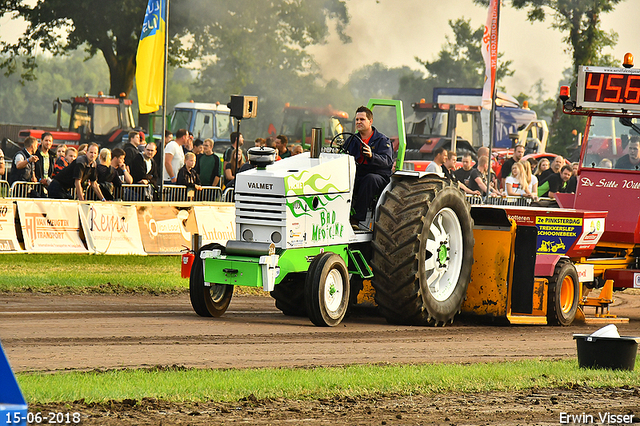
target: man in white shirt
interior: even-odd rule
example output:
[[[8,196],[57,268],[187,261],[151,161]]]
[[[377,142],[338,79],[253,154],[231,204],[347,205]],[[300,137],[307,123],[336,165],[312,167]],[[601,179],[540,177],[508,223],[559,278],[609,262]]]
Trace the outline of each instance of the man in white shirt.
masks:
[[[176,133],[176,138],[165,146],[164,170],[163,179],[166,184],[175,184],[178,172],[184,164],[184,152],[182,146],[186,144],[189,135],[186,129],[179,129]]]
[[[425,171],[428,172],[440,173],[444,173],[443,169],[443,165],[447,159],[447,151],[443,147],[439,147],[434,150],[434,159],[427,167]]]

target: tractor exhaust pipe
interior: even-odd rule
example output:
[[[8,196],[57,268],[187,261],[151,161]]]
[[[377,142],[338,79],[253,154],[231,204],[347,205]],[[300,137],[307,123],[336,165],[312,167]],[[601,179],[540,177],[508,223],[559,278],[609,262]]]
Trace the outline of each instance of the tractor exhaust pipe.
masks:
[[[311,128],[311,145],[310,158],[319,158],[321,150],[323,140],[322,133],[322,128]]]

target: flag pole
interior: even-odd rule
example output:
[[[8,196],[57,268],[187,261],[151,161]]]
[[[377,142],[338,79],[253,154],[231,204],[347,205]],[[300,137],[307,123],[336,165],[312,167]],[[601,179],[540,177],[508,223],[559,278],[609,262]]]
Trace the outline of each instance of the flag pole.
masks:
[[[156,166],[159,173],[159,178],[157,182],[158,192],[161,202],[162,200],[164,177],[164,154],[165,138],[167,109],[167,84],[168,62],[169,22],[169,6],[170,0],[166,0],[165,21],[164,61],[163,68],[163,87],[162,116],[161,122],[162,124],[160,141],[157,147],[156,157],[160,161],[156,161]]]
[[[491,179],[493,171],[493,151],[495,132],[495,116],[496,108],[497,86],[495,82],[497,79],[496,77],[492,82],[493,84],[491,96],[491,106],[489,122],[489,162],[487,182],[487,191],[485,195],[484,202],[487,203],[491,190],[490,192]],[[496,0],[495,32],[495,73],[497,77],[498,45],[499,26],[500,8],[500,0]],[[498,176],[496,176],[496,182],[499,184]],[[499,190],[502,188],[496,188]]]

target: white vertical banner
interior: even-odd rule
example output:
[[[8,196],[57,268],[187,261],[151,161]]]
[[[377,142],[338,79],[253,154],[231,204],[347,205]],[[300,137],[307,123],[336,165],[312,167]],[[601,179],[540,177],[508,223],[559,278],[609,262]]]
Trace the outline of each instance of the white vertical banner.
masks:
[[[14,205],[12,201],[8,201],[4,199],[0,199],[0,252],[10,252],[23,251],[18,242],[15,226],[15,218]]]
[[[80,205],[80,213],[82,225],[89,251],[96,254],[139,255],[146,255],[142,243],[136,208],[135,206],[127,206],[114,203],[93,203]]]
[[[197,225],[198,233],[202,238],[202,244],[217,243],[224,245],[230,240],[235,240],[235,205],[226,203],[220,203],[219,205],[195,206],[193,208]]]
[[[498,49],[498,16],[499,0],[491,0],[489,5],[487,18],[482,39],[482,53],[485,63],[485,76],[483,89],[482,102],[483,108],[492,109],[492,100],[495,89]]]
[[[29,200],[27,201],[16,201],[24,240],[25,248],[28,252],[65,253],[84,253],[88,251],[80,237],[80,225],[77,202],[50,201],[40,200]]]

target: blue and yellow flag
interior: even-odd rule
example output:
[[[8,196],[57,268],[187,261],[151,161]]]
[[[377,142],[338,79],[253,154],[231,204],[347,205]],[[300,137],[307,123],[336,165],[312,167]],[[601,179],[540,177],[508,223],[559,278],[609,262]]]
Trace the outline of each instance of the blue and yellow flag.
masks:
[[[163,103],[165,47],[166,17],[166,0],[149,0],[146,11],[136,57],[136,81],[140,114],[156,112]]]

